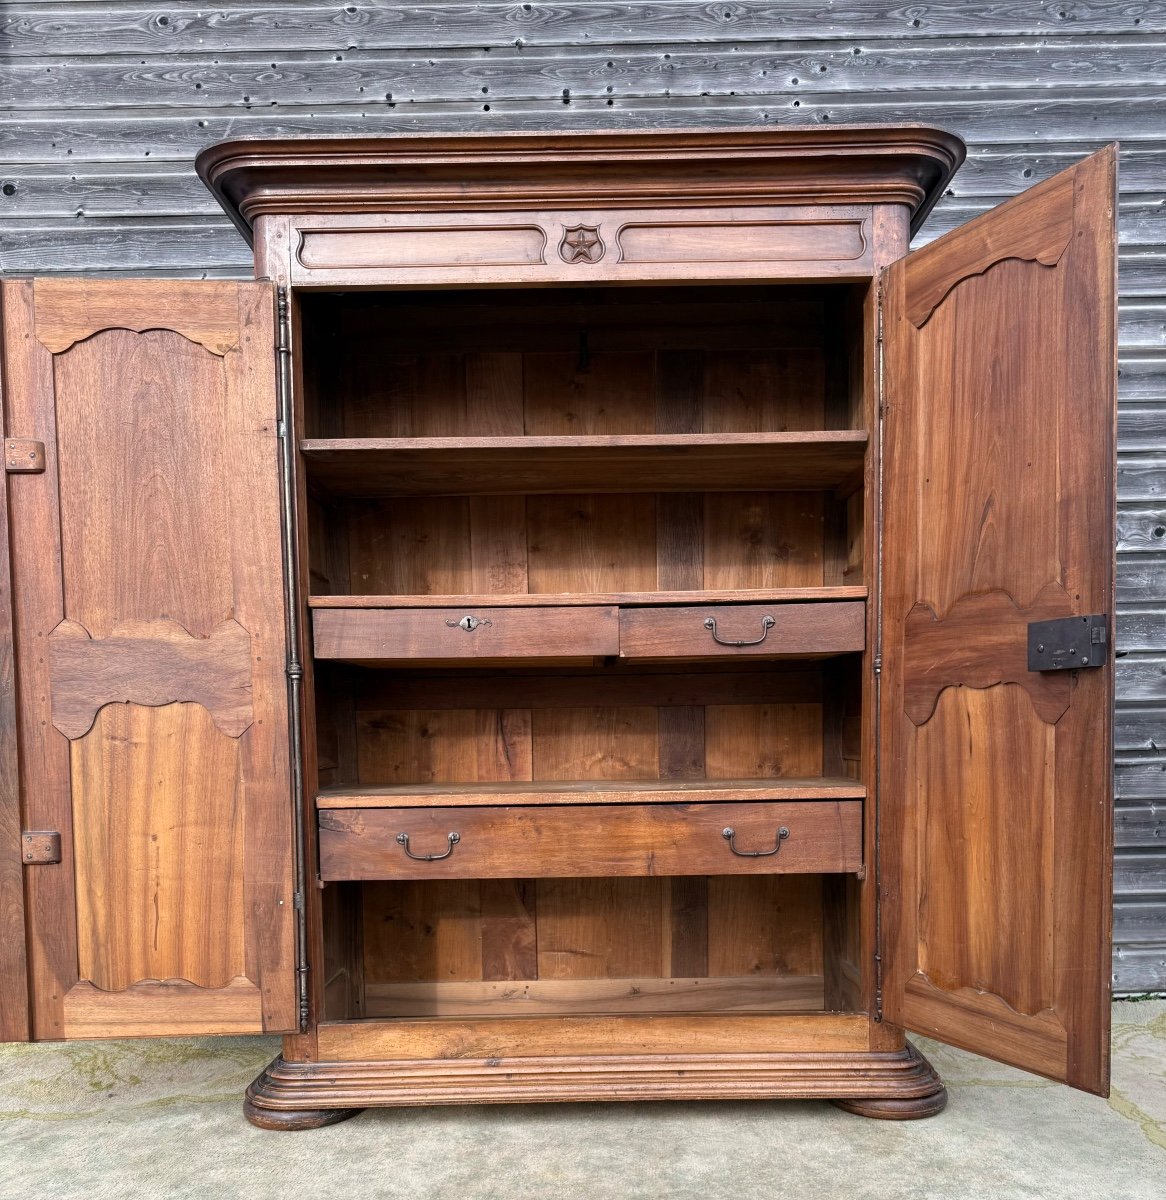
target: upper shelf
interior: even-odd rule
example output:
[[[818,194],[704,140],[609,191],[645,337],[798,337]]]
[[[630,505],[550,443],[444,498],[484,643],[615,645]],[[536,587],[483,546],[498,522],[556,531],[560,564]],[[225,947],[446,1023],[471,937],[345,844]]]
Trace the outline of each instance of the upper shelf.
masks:
[[[373,497],[444,495],[703,490],[807,490],[854,487],[860,483],[868,434],[857,430],[816,430],[778,433],[462,438],[366,439],[309,439],[299,443],[312,481],[334,495]]]

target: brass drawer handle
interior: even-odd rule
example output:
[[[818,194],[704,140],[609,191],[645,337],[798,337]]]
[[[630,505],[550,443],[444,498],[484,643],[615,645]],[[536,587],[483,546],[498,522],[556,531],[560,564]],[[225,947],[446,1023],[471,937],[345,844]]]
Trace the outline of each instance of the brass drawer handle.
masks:
[[[774,616],[767,615],[762,618],[762,631],[760,636],[754,639],[742,639],[738,640],[722,638],[718,633],[716,619],[710,616],[704,620],[705,627],[710,630],[714,641],[722,645],[736,647],[743,647],[757,645],[765,641],[769,631],[776,624]]]
[[[729,843],[729,847],[733,854],[743,857],[766,857],[776,855],[780,849],[782,842],[790,836],[790,831],[787,826],[782,826],[777,830],[775,847],[770,850],[747,851],[738,849],[735,843],[735,830],[731,827],[727,827],[722,830],[722,837]]]
[[[418,861],[429,862],[443,860],[451,855],[454,847],[460,840],[460,834],[456,832],[450,832],[447,837],[448,845],[444,853],[426,854],[416,854],[411,851],[409,844],[409,835],[404,832],[396,834],[396,841],[403,847],[404,851],[409,858]]]

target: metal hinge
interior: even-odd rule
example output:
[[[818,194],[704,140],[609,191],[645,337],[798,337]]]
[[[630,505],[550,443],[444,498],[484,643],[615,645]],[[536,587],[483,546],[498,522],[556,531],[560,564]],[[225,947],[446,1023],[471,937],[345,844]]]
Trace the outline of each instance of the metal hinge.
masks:
[[[1108,655],[1108,614],[1091,614],[1029,623],[1027,627],[1028,635],[1028,669],[1034,672],[1096,668],[1105,665]]]
[[[296,928],[296,985],[300,1032],[306,1032],[310,1016],[308,946],[305,897],[304,791],[301,728],[303,666],[299,654],[300,629],[297,586],[297,560],[295,538],[295,483],[291,426],[293,417],[292,397],[291,343],[289,291],[280,285],[276,291],[276,347],[277,429],[280,447],[280,489],[287,657],[285,665],[289,707],[289,747],[291,763],[295,886],[293,905]]]
[[[62,853],[61,846],[61,834],[56,831],[23,831],[21,836],[22,850],[22,861],[28,865],[57,864],[61,862]]]
[[[29,439],[5,439],[5,470],[9,473],[43,473],[46,468],[45,446],[43,442]]]

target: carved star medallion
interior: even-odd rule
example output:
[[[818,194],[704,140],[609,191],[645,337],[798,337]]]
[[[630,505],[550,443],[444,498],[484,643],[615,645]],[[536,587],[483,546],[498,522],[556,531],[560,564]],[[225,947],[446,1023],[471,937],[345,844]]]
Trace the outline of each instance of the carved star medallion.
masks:
[[[564,227],[564,235],[559,246],[559,254],[566,263],[582,262],[591,263],[598,263],[605,253],[605,245],[599,235],[598,228],[582,225],[573,227]]]

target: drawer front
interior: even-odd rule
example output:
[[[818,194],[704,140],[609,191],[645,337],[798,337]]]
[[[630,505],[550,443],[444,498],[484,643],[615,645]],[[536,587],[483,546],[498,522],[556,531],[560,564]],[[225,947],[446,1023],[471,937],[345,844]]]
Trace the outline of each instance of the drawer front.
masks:
[[[553,659],[586,658],[619,654],[619,625],[616,607],[598,607],[451,609],[320,609],[313,612],[315,657],[351,661]]]
[[[459,878],[497,878],[857,872],[862,862],[862,801],[807,801],[765,804],[611,805],[404,809],[374,808],[321,810],[319,814],[321,877],[326,880]]]
[[[626,658],[655,658],[753,655],[768,656],[827,654],[862,651],[865,646],[865,603],[858,601],[686,607],[626,608],[620,612],[620,655]]]

